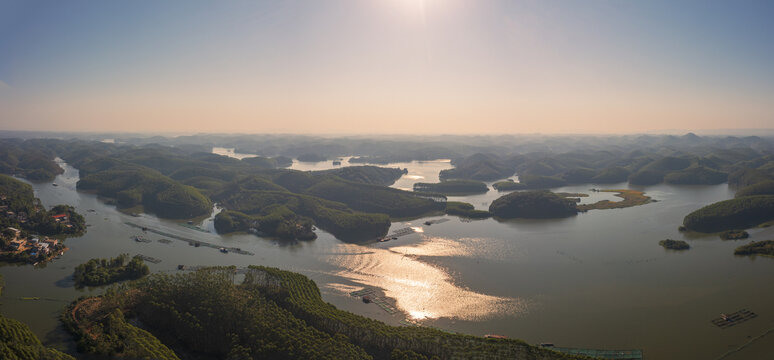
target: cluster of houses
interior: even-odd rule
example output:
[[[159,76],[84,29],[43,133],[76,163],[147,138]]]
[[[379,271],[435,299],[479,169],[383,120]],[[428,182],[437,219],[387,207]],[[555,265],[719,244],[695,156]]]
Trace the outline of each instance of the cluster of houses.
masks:
[[[70,224],[70,222],[69,217],[65,214],[56,214],[58,215],[53,215],[52,217],[57,223],[61,223],[62,224],[66,227],[68,228],[72,228],[72,224]]]
[[[20,211],[17,213],[9,210],[7,205],[4,205],[0,206],[0,214],[3,214],[4,216],[12,221],[16,221],[20,223],[26,223],[28,219],[28,215],[25,211]]]
[[[12,240],[7,245],[3,251],[19,254],[26,253],[33,259],[46,259],[52,256],[59,255],[63,250],[63,246],[59,241],[59,240],[47,237],[31,236],[26,238],[21,236],[21,231],[12,227],[6,228],[15,234]]]

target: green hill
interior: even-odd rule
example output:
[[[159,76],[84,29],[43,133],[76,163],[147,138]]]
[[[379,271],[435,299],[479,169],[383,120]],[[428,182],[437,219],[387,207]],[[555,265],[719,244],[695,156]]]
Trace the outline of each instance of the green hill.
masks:
[[[192,273],[169,275],[155,274],[127,288],[117,288],[101,297],[79,299],[62,315],[67,325],[77,337],[80,349],[91,355],[111,354],[121,357],[155,357],[163,359],[177,358],[164,344],[171,343],[187,358],[208,359],[409,359],[419,360],[440,359],[487,359],[494,358],[532,360],[579,359],[583,357],[562,354],[510,339],[492,339],[444,332],[436,329],[416,326],[393,327],[372,319],[341,310],[323,301],[315,283],[303,275],[272,268],[254,266],[249,268],[241,284],[234,284],[233,267],[204,269]],[[126,318],[128,314],[137,319],[148,331],[138,330]],[[88,308],[78,304],[92,304]],[[147,344],[141,348],[135,344]]]
[[[720,184],[726,182],[728,178],[728,174],[702,166],[692,167],[679,171],[668,173],[664,178],[664,182],[672,184],[697,185],[711,185]]]
[[[455,168],[441,171],[439,175],[442,180],[449,179],[467,179],[485,181],[491,181],[506,178],[514,174],[515,169],[506,162],[494,155],[488,154],[476,154],[466,158],[455,161]]]
[[[575,202],[574,202],[548,191],[526,191],[524,192],[516,192],[505,195],[493,201],[489,208],[490,213],[499,218],[558,218],[576,215],[578,211]]]
[[[348,166],[346,167],[314,172],[315,175],[334,175],[345,180],[375,185],[389,186],[408,172],[406,169],[378,167],[379,166]]]
[[[729,230],[749,228],[774,219],[774,195],[758,195],[754,196],[749,196],[718,202],[704,207],[691,213],[684,218],[683,224],[687,229],[695,231],[709,233]]]
[[[740,189],[735,193],[735,197],[741,197],[757,195],[774,195],[774,180],[766,180],[758,183],[746,186]]]
[[[603,184],[609,184],[618,183],[626,181],[631,174],[630,171],[622,167],[610,167],[602,170],[590,180],[592,183]]]
[[[77,186],[78,190],[92,191],[103,197],[116,199],[118,206],[124,208],[130,208],[140,205],[161,217],[170,218],[189,218],[206,214],[210,212],[212,207],[211,201],[196,188],[179,183],[151,169],[135,166],[115,167],[100,171],[90,172],[78,181]]]

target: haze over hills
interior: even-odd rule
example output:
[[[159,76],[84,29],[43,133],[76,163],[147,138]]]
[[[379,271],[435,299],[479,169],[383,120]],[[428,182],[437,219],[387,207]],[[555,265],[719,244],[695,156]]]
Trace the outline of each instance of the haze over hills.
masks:
[[[701,0],[636,2],[468,0],[128,1],[123,2],[2,0],[0,10],[0,359],[373,359],[377,360],[504,359],[765,359],[774,353],[772,268],[774,240],[774,2]]]

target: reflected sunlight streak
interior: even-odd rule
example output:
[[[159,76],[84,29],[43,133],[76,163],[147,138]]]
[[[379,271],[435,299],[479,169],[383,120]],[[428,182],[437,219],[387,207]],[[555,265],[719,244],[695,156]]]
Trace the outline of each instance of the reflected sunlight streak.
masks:
[[[450,318],[465,320],[478,320],[498,315],[509,314],[515,316],[526,313],[529,304],[526,299],[500,297],[479,293],[454,284],[454,279],[444,270],[422,261],[412,254],[427,254],[424,248],[437,249],[432,242],[425,242],[412,246],[405,246],[393,249],[372,248],[373,252],[363,253],[363,246],[351,244],[341,244],[327,260],[342,268],[336,275],[346,278],[363,285],[382,289],[387,297],[395,299],[397,307],[416,320],[427,319]],[[453,255],[463,255],[464,248],[442,252],[444,256]]]

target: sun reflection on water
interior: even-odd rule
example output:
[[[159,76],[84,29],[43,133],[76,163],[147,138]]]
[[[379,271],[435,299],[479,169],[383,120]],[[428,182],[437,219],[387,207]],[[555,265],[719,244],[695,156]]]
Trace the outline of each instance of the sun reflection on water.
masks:
[[[478,320],[492,316],[509,314],[517,316],[526,312],[528,303],[525,299],[501,297],[479,293],[454,284],[454,279],[445,270],[422,261],[420,255],[459,256],[466,256],[466,245],[447,239],[432,238],[415,245],[395,247],[391,249],[371,248],[366,253],[363,246],[351,244],[340,244],[334,253],[330,255],[329,261],[341,268],[337,275],[369,287],[379,288],[384,291],[384,295],[395,300],[397,307],[414,320],[445,318],[453,318],[465,320]]]

